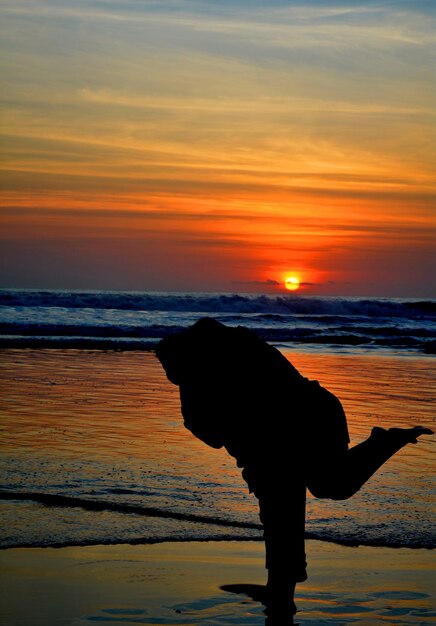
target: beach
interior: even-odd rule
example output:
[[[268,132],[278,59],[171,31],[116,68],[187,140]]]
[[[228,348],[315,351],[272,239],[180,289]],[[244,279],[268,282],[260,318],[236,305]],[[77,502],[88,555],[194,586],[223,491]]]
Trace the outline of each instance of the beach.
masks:
[[[152,351],[54,350],[13,349],[0,351],[2,412],[1,470],[3,498],[1,504],[2,623],[7,625],[36,624],[264,624],[263,607],[249,598],[220,590],[221,585],[265,582],[264,553],[256,500],[248,491],[233,460],[224,451],[206,447],[182,426],[177,388],[168,382]],[[432,602],[434,533],[431,522],[433,469],[430,437],[400,451],[353,499],[341,503],[307,497],[308,580],[297,587],[298,624],[432,624]],[[416,423],[431,427],[434,380],[431,357],[290,351],[282,350],[306,377],[316,378],[343,400],[353,444],[367,437],[373,425],[406,426]]]
[[[1,111],[3,115],[0,214],[0,626],[232,626],[435,626],[436,471],[436,296],[434,136],[436,0],[271,1],[253,0],[5,0],[0,8],[3,39]]]
[[[264,583],[262,542],[194,542],[139,546],[126,545],[75,547],[56,549],[12,549],[0,553],[1,573],[1,621],[4,626],[22,626],[26,625],[63,626],[92,624],[195,625],[262,625],[266,622],[262,605],[245,596],[229,593],[219,589],[224,584],[249,583]],[[339,626],[345,624],[380,625],[431,625],[435,619],[433,554],[426,550],[375,548],[350,548],[317,541],[307,541],[307,549],[310,566],[309,580],[297,587],[296,599],[298,611],[294,622],[300,624]]]

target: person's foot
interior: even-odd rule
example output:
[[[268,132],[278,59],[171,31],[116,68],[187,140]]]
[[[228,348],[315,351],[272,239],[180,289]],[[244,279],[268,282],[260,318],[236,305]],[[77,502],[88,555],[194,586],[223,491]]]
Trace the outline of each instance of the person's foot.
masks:
[[[295,611],[287,607],[282,608],[274,607],[269,607],[267,606],[264,611],[266,617],[265,624],[267,626],[289,626],[295,624],[294,619]]]
[[[296,614],[297,610],[294,600],[295,582],[287,580],[281,576],[278,577],[269,572],[268,581],[266,587],[266,595],[264,604],[266,608],[265,614],[270,615],[274,615],[291,616]]]
[[[405,445],[409,443],[416,444],[419,436],[427,434],[430,435],[434,434],[432,430],[428,428],[417,426],[418,427],[406,428],[391,428],[387,431]]]
[[[430,435],[434,434],[431,429],[419,426],[409,428],[394,427],[387,430],[380,427],[374,427],[371,434],[374,436],[379,437],[389,438],[390,441],[402,446],[409,444],[416,444],[418,437],[425,434]]]

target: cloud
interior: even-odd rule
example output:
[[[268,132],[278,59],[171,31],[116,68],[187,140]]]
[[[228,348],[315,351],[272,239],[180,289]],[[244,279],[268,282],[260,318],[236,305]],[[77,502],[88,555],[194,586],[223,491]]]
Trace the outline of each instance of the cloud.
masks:
[[[10,237],[73,237],[100,241],[99,250],[111,255],[111,242],[118,237],[155,249],[156,275],[161,261],[154,241],[163,242],[162,257],[178,249],[177,266],[183,268],[183,254],[191,248],[196,260],[188,270],[199,273],[222,253],[235,260],[226,267],[228,278],[266,275],[244,268],[268,268],[271,273],[294,252],[300,266],[361,271],[369,264],[367,251],[377,251],[377,259],[394,258],[396,246],[413,254],[429,247],[435,196],[431,140],[434,125],[433,36],[432,4],[420,0],[344,1],[178,0],[58,0],[5,0],[1,9],[4,34],[2,42],[4,142],[3,183],[5,193],[3,217]],[[250,284],[272,289],[280,285],[271,279]],[[348,262],[352,255],[360,255],[360,264]],[[316,281],[302,286],[325,285]]]
[[[276,280],[272,279],[265,279],[267,280],[253,281],[232,281],[233,284],[243,285],[270,286],[278,286],[282,285],[282,283]]]

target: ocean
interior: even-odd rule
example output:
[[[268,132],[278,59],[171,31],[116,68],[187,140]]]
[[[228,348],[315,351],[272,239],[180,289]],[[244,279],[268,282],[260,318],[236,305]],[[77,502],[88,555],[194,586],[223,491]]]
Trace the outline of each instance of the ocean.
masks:
[[[152,350],[160,338],[187,326],[208,315],[227,324],[247,326],[281,350],[305,376],[317,380],[340,397],[347,415],[352,445],[368,437],[372,426],[434,426],[435,353],[435,300],[374,298],[319,298],[295,295],[176,294],[128,292],[0,291],[1,440],[0,445],[0,544],[2,548],[180,541],[261,540],[256,499],[248,492],[233,459],[222,450],[209,449],[182,426],[177,388],[169,383]],[[431,437],[424,438],[416,445],[407,446],[384,466],[355,497],[342,503],[308,497],[307,537],[350,545],[432,548],[436,543],[431,521],[435,495]]]
[[[152,348],[158,340],[191,324],[201,317],[211,316],[226,324],[247,326],[266,340],[285,346],[293,345],[305,350],[312,346],[323,346],[327,349],[382,351],[436,353],[436,300],[369,298],[312,297],[286,295],[216,294],[66,291],[0,290],[0,347],[59,347],[134,350]]]

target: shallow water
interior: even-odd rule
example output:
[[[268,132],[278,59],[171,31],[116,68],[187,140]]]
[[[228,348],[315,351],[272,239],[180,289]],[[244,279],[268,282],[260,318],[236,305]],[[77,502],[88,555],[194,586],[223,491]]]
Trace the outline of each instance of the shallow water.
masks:
[[[182,425],[177,388],[168,382],[153,353],[58,350],[5,350],[0,352],[2,413],[0,442],[2,489],[27,495],[25,501],[9,500],[1,502],[2,546],[138,542],[204,539],[255,539],[261,537],[255,497],[249,495],[234,461],[222,450],[212,450],[193,437]],[[383,545],[430,546],[435,544],[430,521],[434,492],[430,437],[402,450],[354,497],[346,502],[319,501],[308,497],[307,532],[326,540],[347,541]],[[432,427],[435,380],[430,358],[294,353],[290,359],[304,375],[318,380],[341,398],[347,414],[353,444],[367,437],[373,425],[402,426],[417,424]],[[59,506],[44,506],[52,495],[70,497]],[[102,504],[102,510],[86,510],[79,499]]]
[[[188,626],[237,625],[266,626],[264,606],[244,595],[224,592],[221,585],[239,583],[264,584],[263,549],[260,543],[208,542],[204,543],[134,546],[109,546],[75,547],[59,549],[13,549],[0,552],[0,618],[4,624],[29,624],[41,626],[61,626],[102,624]],[[430,626],[435,620],[432,579],[432,555],[426,550],[394,550],[387,548],[348,548],[316,541],[307,541],[307,549],[310,566],[310,579],[296,588],[297,613],[295,623],[301,626],[342,626],[349,624],[368,626]],[[287,626],[282,619],[277,626]]]

